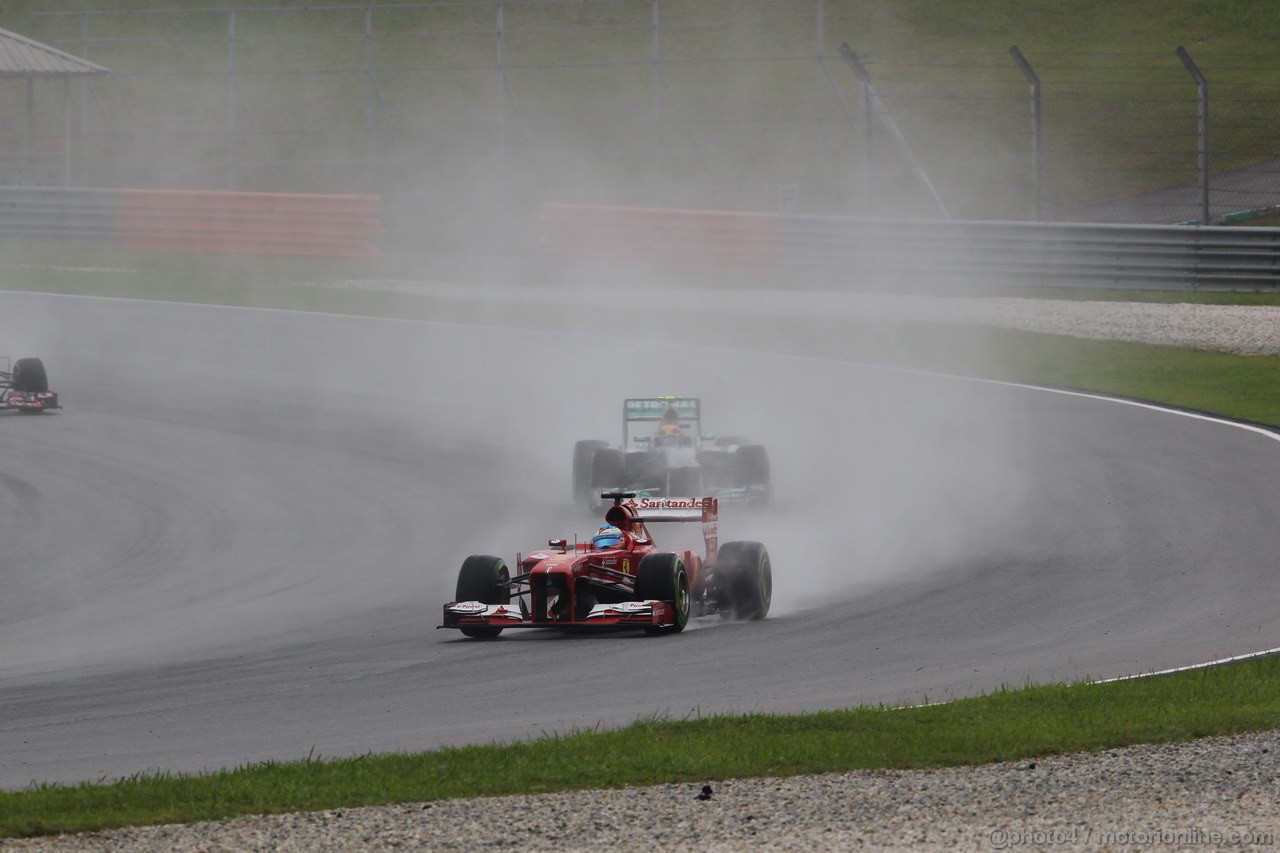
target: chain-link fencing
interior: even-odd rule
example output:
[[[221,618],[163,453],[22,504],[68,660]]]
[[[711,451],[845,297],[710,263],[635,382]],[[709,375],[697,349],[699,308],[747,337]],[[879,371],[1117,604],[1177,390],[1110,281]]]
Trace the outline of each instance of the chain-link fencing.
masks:
[[[35,163],[70,139],[71,185],[380,194],[384,197],[388,245],[435,251],[521,250],[528,247],[538,204],[556,202],[901,217],[1163,223],[1241,219],[1280,205],[1280,63],[1273,57],[1187,53],[1202,81],[1174,49],[1151,54],[883,53],[841,29],[823,2],[771,3],[760,0],[478,0],[472,2],[36,11],[23,17],[27,35],[110,69],[111,75],[41,93],[32,111],[30,93],[0,84],[0,183],[41,183]]]

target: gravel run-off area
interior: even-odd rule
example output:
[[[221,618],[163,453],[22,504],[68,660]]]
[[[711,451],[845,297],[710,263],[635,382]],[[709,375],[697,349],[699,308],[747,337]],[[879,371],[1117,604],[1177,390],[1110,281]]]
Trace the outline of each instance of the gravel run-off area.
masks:
[[[774,290],[762,289],[727,292],[711,289],[684,288],[670,293],[633,293],[608,287],[594,288],[545,287],[529,288],[487,287],[451,283],[378,279],[345,281],[338,288],[403,293],[442,298],[517,305],[598,306],[615,308],[628,297],[642,304],[661,304],[664,309],[779,317],[844,317],[854,320],[954,322],[996,326],[1086,338],[1123,340],[1199,348],[1248,355],[1280,354],[1280,306],[1213,305],[999,297],[957,297],[807,290]]]
[[[869,771],[772,779],[717,780],[643,788],[417,803],[134,829],[0,843],[0,850],[136,851],[358,851],[372,850],[673,851],[989,850],[1034,848],[1199,850],[1210,849],[1274,849],[1280,834],[1280,733],[1270,732],[970,767],[909,771]]]

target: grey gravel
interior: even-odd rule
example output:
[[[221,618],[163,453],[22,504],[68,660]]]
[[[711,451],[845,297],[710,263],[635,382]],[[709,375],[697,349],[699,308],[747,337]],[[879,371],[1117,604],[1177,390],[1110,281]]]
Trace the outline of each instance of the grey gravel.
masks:
[[[972,767],[911,771],[869,771],[772,779],[720,780],[629,789],[418,803],[146,828],[6,842],[0,850],[139,851],[558,850],[688,851],[901,849],[984,850],[1032,847],[1187,849],[1273,849],[1280,834],[1280,731],[1265,733],[1118,749]],[[704,783],[713,793],[701,799]]]
[[[1097,339],[1114,339],[1207,349],[1246,355],[1280,354],[1280,306],[1207,305],[1183,303],[1145,303],[1005,297],[957,297],[805,290],[752,290],[732,291],[689,288],[639,296],[606,284],[593,288],[547,287],[489,287],[442,282],[429,282],[379,279],[343,282],[341,288],[401,292],[452,299],[499,301],[506,304],[582,306],[617,306],[622,298],[639,299],[638,304],[660,304],[666,309],[788,317],[847,317],[852,320],[927,321],[978,324]]]

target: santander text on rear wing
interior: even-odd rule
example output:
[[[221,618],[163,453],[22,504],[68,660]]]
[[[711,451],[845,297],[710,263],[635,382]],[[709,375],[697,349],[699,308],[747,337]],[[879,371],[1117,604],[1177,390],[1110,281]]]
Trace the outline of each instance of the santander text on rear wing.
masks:
[[[650,523],[681,522],[702,522],[707,562],[714,562],[718,548],[718,498],[710,496],[696,497],[660,497],[638,496],[632,493],[603,493],[600,497],[615,501],[610,513],[620,506],[625,509],[632,523],[642,525]],[[607,512],[605,520],[611,520]]]

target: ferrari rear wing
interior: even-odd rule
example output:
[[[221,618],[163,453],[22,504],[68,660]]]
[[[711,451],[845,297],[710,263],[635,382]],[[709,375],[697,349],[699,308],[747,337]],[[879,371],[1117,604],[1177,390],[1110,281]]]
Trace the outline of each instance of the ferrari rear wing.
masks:
[[[702,522],[707,562],[714,562],[718,551],[718,498],[713,496],[695,497],[636,497],[635,493],[621,492],[601,493],[601,498],[613,501],[613,505],[605,515],[605,522],[623,527],[653,523],[678,522]]]

